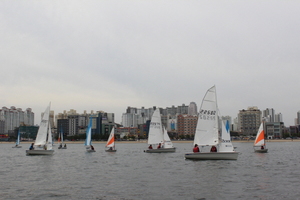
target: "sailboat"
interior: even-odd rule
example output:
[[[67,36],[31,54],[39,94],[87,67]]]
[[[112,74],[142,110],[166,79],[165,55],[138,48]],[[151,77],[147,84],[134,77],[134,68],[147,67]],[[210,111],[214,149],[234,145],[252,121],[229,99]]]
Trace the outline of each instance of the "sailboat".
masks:
[[[234,149],[231,143],[229,133],[225,133],[226,129],[222,128],[221,138],[219,135],[219,116],[218,111],[216,91],[216,87],[214,86],[208,89],[204,97],[198,114],[198,118],[196,130],[194,140],[194,146],[201,146],[200,152],[185,153],[185,159],[210,160],[237,160],[238,154]],[[207,147],[214,147],[218,150],[214,152],[210,152]],[[222,121],[223,126],[225,126]]]
[[[149,146],[147,150],[144,150],[144,152],[149,153],[158,153],[175,152],[176,148],[172,146],[165,146],[164,143],[164,136],[162,128],[161,117],[159,109],[157,108],[154,112],[151,119],[149,131],[148,142]],[[157,145],[156,149],[153,148],[153,145]],[[170,141],[170,139],[166,139],[169,141]]]
[[[22,148],[22,146],[20,146],[20,129],[19,129],[17,138],[16,143],[16,145],[11,148]]]
[[[90,118],[86,133],[86,138],[85,143],[86,151],[89,152],[95,152],[95,150],[92,144],[91,140],[91,136],[92,132],[91,134],[92,124],[92,118]]]
[[[67,149],[67,148],[66,144],[64,144],[63,140],[64,142],[63,137],[63,131],[61,130],[59,134],[58,141],[59,143],[60,141],[60,144],[58,148],[59,149]]]
[[[254,142],[254,152],[261,153],[267,153],[268,151],[267,147],[266,149],[265,136],[264,128],[264,124],[263,121],[260,125],[259,129],[258,130],[258,134],[257,132],[256,138]]]
[[[29,150],[26,150],[26,154],[29,155],[52,155],[54,151],[52,147],[52,137],[51,128],[49,123],[50,105],[52,104],[49,104],[44,113],[39,127],[35,142],[32,145],[33,148]]]
[[[109,148],[104,151],[108,152],[116,152],[117,150],[115,148],[114,132],[114,126],[111,131],[110,135],[107,142],[106,147]]]

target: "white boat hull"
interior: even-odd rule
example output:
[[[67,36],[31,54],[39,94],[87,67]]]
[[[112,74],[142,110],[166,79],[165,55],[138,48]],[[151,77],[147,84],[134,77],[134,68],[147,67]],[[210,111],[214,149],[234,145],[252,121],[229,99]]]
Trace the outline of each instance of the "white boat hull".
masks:
[[[255,149],[254,152],[257,153],[267,153],[268,151],[268,149]]]
[[[26,155],[52,155],[54,151],[55,150],[26,150]]]
[[[144,150],[144,152],[149,153],[169,153],[177,151],[176,150],[176,148],[174,147],[172,148],[164,148],[154,149],[150,149]]]
[[[202,152],[199,152],[195,153],[186,153],[185,156],[186,159],[205,160],[237,160],[239,152]]]

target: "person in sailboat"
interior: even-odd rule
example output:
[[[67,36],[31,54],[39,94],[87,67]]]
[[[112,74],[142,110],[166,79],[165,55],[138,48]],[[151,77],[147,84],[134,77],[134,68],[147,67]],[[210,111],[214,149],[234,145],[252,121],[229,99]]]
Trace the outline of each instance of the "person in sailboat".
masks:
[[[149,145],[148,149],[153,149],[152,145]]]
[[[34,145],[33,147],[34,143],[32,143],[29,149],[30,150],[34,150]]]
[[[60,143],[59,148],[62,148],[62,144],[61,145]]]
[[[217,152],[217,148],[214,146],[212,146],[210,151],[213,152]]]
[[[264,148],[263,144],[261,147],[261,150],[265,149]]]
[[[159,146],[158,144],[157,149],[161,148],[161,143],[159,143]]]
[[[64,143],[64,147],[67,147],[66,143],[65,145]]]
[[[112,146],[111,148],[110,146],[109,150],[113,150]]]
[[[197,144],[195,144],[193,150],[193,152],[200,152],[199,148]]]
[[[91,144],[91,150],[94,150],[94,148]]]

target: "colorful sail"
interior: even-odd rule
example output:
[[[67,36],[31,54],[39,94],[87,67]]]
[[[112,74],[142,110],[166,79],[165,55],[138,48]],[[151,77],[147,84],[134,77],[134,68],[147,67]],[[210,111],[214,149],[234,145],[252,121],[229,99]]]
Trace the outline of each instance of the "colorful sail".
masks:
[[[92,118],[89,119],[89,124],[87,129],[86,134],[85,146],[90,146],[91,144],[91,132],[92,122]]]
[[[263,127],[263,123],[261,123],[257,134],[256,137],[254,144],[254,146],[264,146],[265,144],[265,135]]]
[[[115,146],[114,133],[114,126],[111,131],[110,135],[107,142],[106,147],[114,147]]]

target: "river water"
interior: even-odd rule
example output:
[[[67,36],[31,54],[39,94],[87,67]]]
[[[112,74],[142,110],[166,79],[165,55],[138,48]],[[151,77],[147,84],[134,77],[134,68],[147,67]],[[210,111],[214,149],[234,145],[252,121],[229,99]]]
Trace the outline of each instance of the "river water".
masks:
[[[160,200],[189,199],[207,200],[214,199],[299,199],[300,157],[300,142],[268,142],[269,153],[264,154],[254,153],[252,143],[234,143],[240,153],[237,161],[199,161],[185,160],[184,153],[191,151],[192,143],[174,143],[177,148],[176,153],[149,154],[142,151],[147,148],[147,143],[117,143],[117,153],[104,152],[105,143],[94,143],[95,153],[86,153],[83,144],[68,144],[68,150],[59,150],[54,145],[55,153],[51,156],[26,156],[25,150],[29,148],[29,144],[21,144],[24,148],[14,149],[12,143],[0,144],[1,168],[0,167],[1,199],[90,199],[117,200],[156,199]]]

